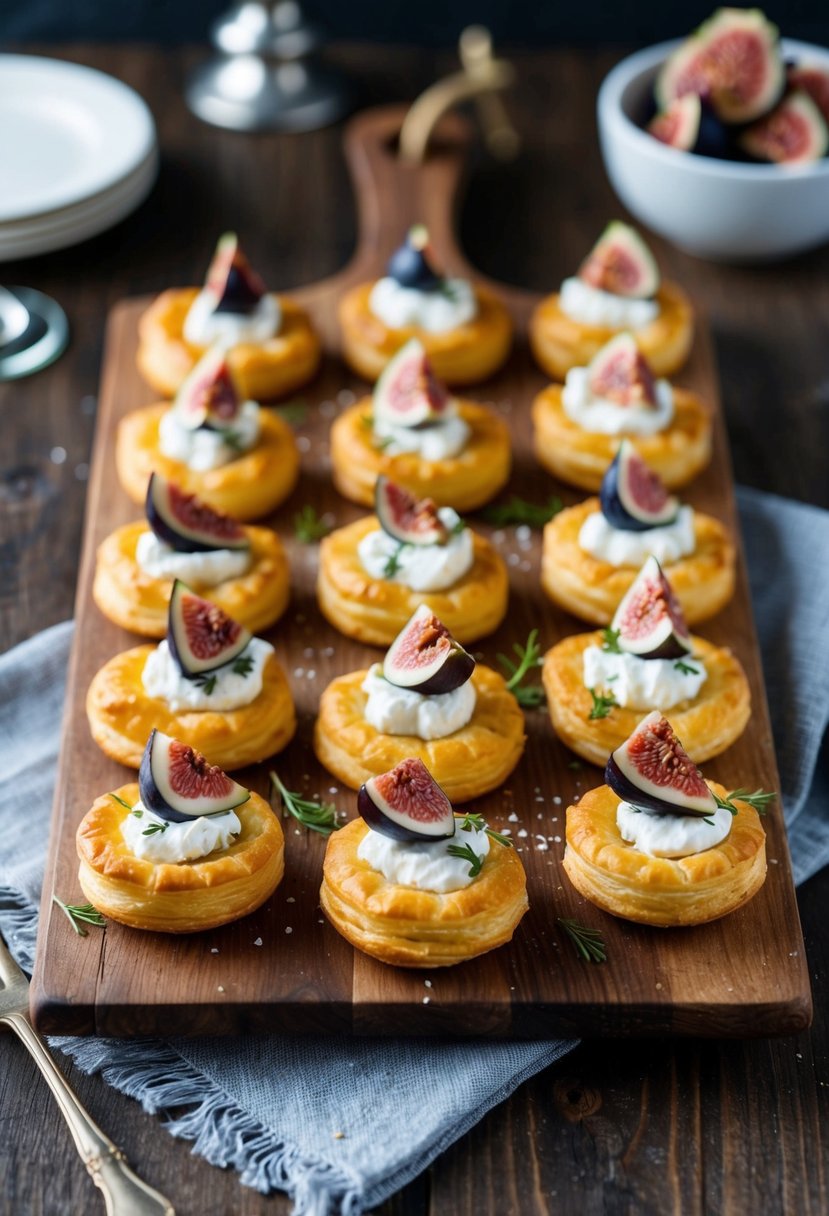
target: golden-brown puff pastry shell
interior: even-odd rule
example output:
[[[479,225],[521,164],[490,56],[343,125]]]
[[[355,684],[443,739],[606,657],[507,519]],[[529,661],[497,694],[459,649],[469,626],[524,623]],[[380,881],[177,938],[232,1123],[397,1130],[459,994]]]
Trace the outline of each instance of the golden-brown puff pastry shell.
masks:
[[[509,776],[520,758],[524,744],[524,715],[501,676],[489,668],[478,665],[471,676],[476,695],[474,715],[466,726],[443,738],[425,741],[416,736],[381,733],[364,718],[367,695],[361,687],[367,673],[364,669],[334,679],[323,692],[314,735],[314,748],[321,763],[344,784],[356,790],[371,777],[386,772],[408,757],[419,757],[453,803],[468,801],[498,787]]]
[[[370,381],[375,381],[398,350],[414,337],[423,345],[437,377],[452,385],[467,385],[484,380],[496,372],[506,359],[511,345],[513,328],[509,313],[494,292],[480,285],[474,285],[479,312],[469,321],[444,333],[432,333],[415,326],[391,329],[369,309],[369,298],[374,282],[356,285],[342,297],[339,308],[343,356],[354,371]]]
[[[381,961],[404,967],[444,967],[475,957],[509,941],[528,906],[524,868],[514,849],[493,843],[478,877],[463,889],[441,894],[393,884],[357,856],[358,847],[369,829],[362,819],[355,819],[329,837],[324,862],[320,902],[331,923],[354,946]]]
[[[368,516],[332,533],[321,541],[317,590],[319,606],[326,619],[342,633],[359,641],[379,645],[389,645],[419,605],[424,602],[462,644],[472,642],[494,631],[506,613],[508,596],[508,577],[503,560],[489,541],[474,533],[474,561],[471,569],[448,590],[433,592],[413,591],[403,584],[384,579],[374,579],[365,571],[358,557],[357,546],[366,534],[379,528],[376,516]]]
[[[620,798],[606,785],[587,792],[578,803],[567,808],[564,868],[576,889],[586,898],[609,913],[632,921],[662,927],[702,924],[725,916],[749,900],[762,886],[766,873],[765,835],[756,811],[748,804],[734,800],[739,809],[728,837],[716,847],[679,859],[657,858],[638,850],[623,840],[615,822]],[[727,792],[722,786],[709,782],[710,788],[723,797]]]
[[[600,509],[599,498],[591,498],[561,512],[544,528],[541,573],[542,588],[552,600],[573,614],[591,623],[603,625],[609,624],[619,604],[636,577],[639,566],[614,566],[589,554],[579,546],[578,537],[585,518]],[[726,605],[733,595],[735,582],[735,548],[724,526],[711,516],[694,511],[694,525],[696,545],[693,553],[665,566],[665,571],[682,606],[687,622],[692,625],[712,617]]]
[[[184,492],[195,494],[209,505],[241,521],[249,521],[268,514],[283,502],[293,490],[299,474],[299,456],[292,429],[273,411],[264,408],[260,413],[260,434],[254,447],[218,468],[204,471],[192,471],[186,464],[163,455],[159,447],[159,424],[168,404],[158,403],[131,412],[122,419],[118,426],[115,455],[116,467],[122,486],[133,501],[143,504],[150,475],[154,470],[173,482]]]
[[[142,682],[144,665],[154,646],[145,645],[114,655],[94,676],[88,691],[86,705],[91,732],[95,741],[108,756],[129,767],[138,768],[150,733],[154,727],[202,752],[210,762],[226,770],[237,769],[265,759],[281,750],[293,736],[296,725],[294,706],[287,680],[275,656],[270,654],[264,665],[262,691],[251,703],[234,710],[184,710],[174,714],[163,700],[147,695]]]
[[[591,696],[583,681],[583,654],[589,645],[601,645],[601,633],[568,636],[546,653],[542,676],[553,726],[559,738],[581,757],[602,767],[611,752],[621,745],[650,710],[614,707],[606,718],[590,720]],[[663,711],[691,758],[698,763],[721,753],[743,733],[751,714],[749,685],[742,667],[728,648],[717,647],[699,637],[693,637],[693,656],[704,663],[707,677],[696,697]]]
[[[555,379],[563,381],[570,368],[587,365],[603,346],[623,330],[604,326],[589,325],[574,319],[561,310],[558,292],[541,299],[532,316],[529,331],[532,351],[540,367]],[[693,308],[686,294],[676,283],[662,282],[656,298],[660,306],[660,314],[652,323],[632,333],[656,376],[670,376],[679,370],[686,362],[693,340]]]
[[[156,863],[134,856],[124,840],[120,829],[127,812],[109,793],[98,798],[80,823],[76,836],[80,885],[87,899],[106,917],[134,928],[173,933],[189,933],[213,928],[241,918],[257,909],[277,888],[284,871],[284,838],[279,820],[265,800],[252,792],[249,801],[235,811],[243,828],[234,842],[227,848],[190,863]],[[115,793],[132,807],[139,798],[138,784],[124,785]]]
[[[307,383],[316,373],[321,357],[320,342],[305,311],[289,297],[279,295],[278,299],[282,320],[279,333],[262,343],[243,342],[229,348],[228,359],[241,391],[248,399],[263,401],[282,396]],[[198,288],[179,288],[166,290],[153,302],[139,320],[139,346],[137,360],[139,370],[154,389],[167,397],[173,396],[207,348],[187,342],[183,336],[184,319],[198,294]]]
[[[537,395],[532,406],[535,453],[540,463],[564,482],[586,490],[597,491],[623,437],[586,431],[569,418],[562,405],[562,386],[553,383]],[[639,454],[669,488],[681,487],[695,478],[708,464],[711,457],[712,427],[710,410],[702,400],[690,391],[674,386],[674,415],[670,425],[652,435],[627,435]]]
[[[426,460],[417,453],[388,454],[374,444],[371,426],[371,398],[365,398],[339,416],[331,427],[331,452],[334,485],[346,497],[362,505],[373,506],[375,485],[378,475],[385,475],[419,497],[429,496],[440,506],[449,506],[461,512],[478,508],[495,496],[508,480],[511,462],[509,431],[505,422],[489,408],[467,401],[459,401],[459,415],[470,425],[471,433],[466,447],[455,457],[433,461]]]
[[[143,570],[136,560],[136,548],[139,536],[148,530],[146,522],[141,520],[123,526],[109,535],[99,546],[93,588],[94,601],[106,617],[121,627],[147,637],[162,638],[166,635],[169,603],[174,580],[154,577]],[[258,633],[275,623],[286,609],[290,594],[290,579],[287,557],[278,535],[269,528],[247,526],[245,530],[250,543],[251,566],[245,574],[212,586],[203,587],[191,579],[187,585],[221,607],[223,611],[254,633]]]

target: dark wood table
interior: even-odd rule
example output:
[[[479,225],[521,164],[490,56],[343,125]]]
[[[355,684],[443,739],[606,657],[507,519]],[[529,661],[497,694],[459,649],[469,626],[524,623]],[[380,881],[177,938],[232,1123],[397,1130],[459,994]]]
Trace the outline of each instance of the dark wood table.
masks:
[[[829,1033],[827,993],[829,868],[801,888],[800,905],[814,982],[815,1022],[811,1032],[783,1041],[588,1042],[525,1085],[381,1210],[385,1216],[534,1216],[553,1212],[821,1216],[829,1209]],[[105,315],[121,297],[198,280],[219,231],[235,227],[269,283],[286,289],[320,278],[344,264],[354,244],[354,210],[336,128],[301,136],[246,136],[215,131],[191,117],[182,103],[183,76],[204,52],[86,46],[26,48],[97,66],[135,86],[149,102],[158,121],[163,159],[159,184],[139,211],[115,229],[77,248],[2,267],[1,281],[40,288],[60,299],[73,325],[73,344],[55,367],[0,390],[0,649],[71,614]],[[654,242],[666,271],[684,283],[713,322],[737,480],[829,508],[829,249],[774,268],[734,269],[700,263]],[[470,260],[494,277],[544,291],[559,283],[607,219],[620,211],[602,171],[595,133],[594,100],[598,83],[619,53],[564,51],[516,54],[519,83],[509,105],[525,141],[521,159],[506,168],[477,155],[458,226]],[[46,1088],[16,1040],[0,1038],[0,1211],[17,1216],[103,1211]],[[180,1216],[289,1212],[285,1196],[262,1197],[239,1185],[236,1173],[212,1168],[99,1078],[87,1078],[60,1058],[83,1100],[147,1180],[171,1197]],[[350,45],[334,55],[359,83],[359,105],[408,99],[452,65],[451,57],[424,51]]]

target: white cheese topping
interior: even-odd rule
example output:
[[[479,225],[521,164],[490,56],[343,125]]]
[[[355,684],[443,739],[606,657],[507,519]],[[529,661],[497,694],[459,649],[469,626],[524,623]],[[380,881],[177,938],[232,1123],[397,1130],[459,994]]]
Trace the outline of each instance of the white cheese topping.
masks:
[[[606,694],[611,693],[619,706],[634,709],[665,710],[696,696],[707,678],[706,669],[700,660],[689,655],[680,661],[693,672],[679,670],[676,659],[644,659],[636,655],[625,653],[618,654],[605,651],[598,646],[590,646],[583,653],[583,681],[586,688],[593,688]]]
[[[362,688],[368,695],[363,717],[380,732],[395,735],[412,735],[424,740],[443,738],[466,726],[473,716],[477,695],[471,680],[449,693],[425,695],[411,689],[399,688],[384,678],[382,664],[372,665],[363,682]]]
[[[250,704],[261,693],[265,663],[274,650],[272,644],[254,637],[237,660],[218,668],[201,679],[189,679],[184,676],[170,653],[167,641],[163,640],[148,656],[142,675],[142,682],[147,695],[165,701],[172,712],[195,710],[228,711]],[[252,667],[247,675],[234,673],[234,665],[243,657],[252,660]],[[212,680],[215,675],[216,679],[212,692],[206,692],[204,680]]]
[[[570,277],[562,282],[559,298],[559,307],[571,318],[583,324],[628,330],[638,330],[650,324],[660,315],[660,305],[655,299],[631,299],[601,290],[591,286],[577,277]]]
[[[486,857],[490,849],[490,840],[485,831],[463,830],[458,820],[455,835],[448,840],[399,842],[370,829],[358,847],[357,856],[383,875],[389,882],[422,890],[443,893],[465,888],[474,880],[469,876],[470,861],[447,853],[450,845],[469,845],[478,857]]]
[[[149,530],[139,535],[136,547],[136,560],[139,567],[151,577],[162,579],[180,579],[192,586],[213,587],[227,580],[238,578],[245,574],[251,566],[250,549],[240,550],[220,549],[203,552],[183,552],[175,550]]]
[[[204,288],[196,298],[187,313],[183,327],[183,335],[186,341],[197,346],[206,346],[217,344],[232,346],[241,343],[264,343],[279,333],[282,321],[281,310],[277,296],[266,293],[250,313],[215,312],[215,295]]]
[[[589,386],[589,367],[576,367],[567,373],[565,386],[562,391],[562,405],[567,416],[585,431],[612,435],[623,434],[650,435],[669,427],[674,415],[674,400],[673,389],[667,380],[661,379],[656,381],[657,406],[621,405],[605,399],[594,397]]]
[[[677,858],[704,851],[721,843],[730,834],[733,817],[727,809],[719,808],[712,812],[708,823],[700,817],[681,815],[663,815],[647,811],[640,811],[623,800],[617,808],[617,827],[623,839],[642,852],[656,857]]]
[[[696,544],[693,507],[682,505],[673,523],[640,531],[631,531],[615,528],[599,510],[587,516],[579,530],[578,543],[581,549],[596,558],[617,567],[622,566],[640,567],[651,554],[662,564],[670,564],[694,552]]]
[[[204,857],[216,850],[227,848],[241,831],[241,823],[234,810],[219,815],[194,817],[182,822],[169,822],[145,807],[139,799],[121,825],[122,835],[130,851],[137,857],[156,863],[183,863]],[[147,829],[157,825],[164,828],[144,836]]]
[[[159,447],[161,452],[170,459],[182,462],[195,471],[207,471],[225,465],[253,447],[258,440],[260,428],[258,403],[246,400],[229,430],[234,436],[233,444],[225,443],[222,430],[203,428],[192,430],[182,427],[172,407],[162,415],[159,426]]]
[[[415,452],[428,462],[449,459],[460,454],[466,446],[471,432],[467,423],[459,416],[453,414],[435,423],[417,427],[406,427],[394,424],[385,419],[378,418],[374,421],[373,428],[375,437],[383,442],[383,453],[391,456],[407,452]]]
[[[443,288],[429,291],[401,285],[393,277],[383,277],[374,284],[368,302],[370,311],[388,327],[396,329],[414,326],[431,333],[442,333],[453,329],[473,319],[477,313],[477,302],[473,286],[465,280],[453,278],[444,280]]]
[[[403,545],[381,529],[367,533],[358,544],[358,557],[363,567],[372,578],[399,582],[416,591],[427,592],[445,590],[452,586],[467,573],[474,563],[473,533],[466,526],[462,531],[452,534],[445,545]],[[459,524],[460,518],[452,508],[440,508],[438,516],[450,531]],[[385,571],[389,562],[395,555],[398,563],[396,573],[387,575]]]

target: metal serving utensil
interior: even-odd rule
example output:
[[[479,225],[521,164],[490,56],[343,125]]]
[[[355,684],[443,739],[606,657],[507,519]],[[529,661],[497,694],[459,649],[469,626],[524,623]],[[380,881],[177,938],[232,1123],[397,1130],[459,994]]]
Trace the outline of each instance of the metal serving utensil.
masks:
[[[29,1015],[29,981],[12,958],[0,936],[0,1024],[5,1023],[15,1032],[29,1052],[46,1080],[68,1125],[77,1149],[95,1185],[102,1190],[108,1216],[175,1216],[173,1205],[162,1195],[140,1179],[129,1167],[122,1152],[95,1123],[57,1067],[42,1040],[32,1027]]]

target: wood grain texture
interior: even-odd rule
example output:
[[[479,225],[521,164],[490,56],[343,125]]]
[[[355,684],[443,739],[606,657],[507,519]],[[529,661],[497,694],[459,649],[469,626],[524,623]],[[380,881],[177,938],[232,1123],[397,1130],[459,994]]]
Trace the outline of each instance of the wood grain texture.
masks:
[[[434,977],[428,1005],[423,1003],[423,976],[386,968],[350,947],[320,916],[316,897],[324,842],[288,824],[286,879],[264,909],[232,927],[182,940],[137,933],[113,924],[93,939],[79,939],[50,901],[52,889],[68,900],[76,895],[74,829],[97,793],[121,784],[120,770],[91,743],[83,707],[89,680],[107,658],[130,644],[130,636],[101,619],[90,594],[96,548],[107,532],[136,515],[116,480],[112,457],[115,427],[126,411],[153,399],[134,368],[137,320],[147,300],[118,304],[110,319],[76,609],[79,622],[69,679],[64,737],[33,993],[34,1014],[43,1031],[116,1034],[232,1032],[251,1028],[296,1031],[346,1030],[365,1035],[397,1034],[402,1024],[411,1034],[766,1034],[799,1031],[810,1017],[809,986],[779,809],[767,819],[770,872],[761,894],[727,920],[690,931],[652,931],[605,916],[576,896],[560,869],[565,806],[601,779],[597,770],[568,768],[572,756],[554,737],[545,712],[528,714],[528,751],[508,786],[475,804],[497,828],[512,826],[528,875],[530,909],[511,946]],[[451,118],[439,130],[435,152],[422,168],[399,166],[392,147],[403,113],[395,107],[365,112],[351,123],[344,139],[359,202],[360,244],[353,262],[335,278],[298,292],[323,336],[328,355],[321,377],[304,392],[308,416],[297,426],[304,450],[301,485],[274,519],[289,547],[294,601],[285,621],[269,634],[292,683],[300,722],[298,738],[275,763],[287,787],[323,793],[351,816],[355,799],[322,771],[309,750],[310,731],[320,692],[334,675],[366,666],[378,652],[341,639],[321,618],[314,600],[316,550],[291,538],[291,518],[305,501],[344,524],[362,513],[339,499],[329,483],[328,434],[331,417],[362,391],[337,360],[336,305],[347,285],[378,274],[408,225],[425,216],[437,254],[451,273],[471,273],[455,243],[452,218],[469,137],[465,123]],[[779,787],[745,580],[742,576],[736,601],[705,631],[717,644],[730,644],[745,663],[755,711],[744,739],[705,771],[728,786]],[[544,380],[529,359],[523,335],[534,296],[504,288],[520,334],[507,369],[482,388],[483,397],[509,420],[516,462],[510,486],[538,502],[556,490],[569,503],[580,497],[550,479],[532,459],[529,406]],[[493,536],[510,568],[512,602],[507,624],[479,647],[489,664],[538,625],[545,648],[581,626],[547,603],[538,585],[540,538],[523,548],[510,527]],[[717,415],[713,464],[689,491],[687,500],[736,528],[727,442],[718,407],[716,377],[706,324],[701,320],[693,361],[680,379],[712,403]],[[568,915],[601,928],[608,946],[608,965],[588,968],[578,961],[554,921]],[[267,794],[267,765],[248,772],[246,783]]]

